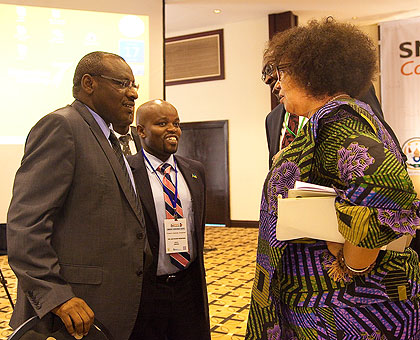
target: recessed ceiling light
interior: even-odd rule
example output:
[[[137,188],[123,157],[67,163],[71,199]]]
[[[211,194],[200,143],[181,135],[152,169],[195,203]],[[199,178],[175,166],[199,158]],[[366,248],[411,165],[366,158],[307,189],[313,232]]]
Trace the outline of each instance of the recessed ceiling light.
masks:
[[[355,20],[359,18],[357,16],[353,16],[352,19]]]
[[[223,11],[220,9],[214,9],[213,12],[215,14],[219,14]]]

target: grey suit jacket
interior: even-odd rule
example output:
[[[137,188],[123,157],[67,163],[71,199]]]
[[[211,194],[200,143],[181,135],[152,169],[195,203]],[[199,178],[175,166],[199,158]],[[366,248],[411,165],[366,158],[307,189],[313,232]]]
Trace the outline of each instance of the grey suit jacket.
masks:
[[[200,277],[197,279],[200,281],[203,299],[201,301],[204,314],[207,320],[209,319],[207,290],[206,286],[203,253],[204,243],[206,195],[206,184],[204,167],[200,162],[179,156],[175,156],[177,166],[181,172],[187,184],[190,191],[194,216],[194,222],[197,250],[197,259],[200,269]],[[147,287],[155,281],[157,269],[159,248],[159,234],[154,202],[153,195],[150,184],[149,179],[142,152],[138,152],[136,155],[127,157],[132,168],[135,181],[137,186],[142,188],[140,195],[143,206],[145,217],[148,243],[146,253],[145,264],[144,285],[143,292],[147,292]],[[208,334],[208,340],[210,340],[210,334]]]
[[[36,313],[40,318],[58,305],[75,296],[84,299],[94,312],[96,317],[107,327],[116,339],[127,340],[136,320],[141,294],[143,275],[143,260],[145,223],[142,211],[137,210],[130,194],[127,180],[111,146],[91,114],[81,102],[76,101],[72,104],[45,116],[33,127],[28,136],[22,163],[16,175],[11,203],[8,214],[7,229],[9,262],[18,279],[18,298],[10,323],[14,328]]]

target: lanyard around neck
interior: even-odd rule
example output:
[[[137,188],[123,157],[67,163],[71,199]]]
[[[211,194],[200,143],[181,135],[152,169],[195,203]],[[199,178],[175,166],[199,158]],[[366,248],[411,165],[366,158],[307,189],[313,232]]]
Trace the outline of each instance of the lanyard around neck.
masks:
[[[295,139],[299,134],[304,124],[305,119],[302,119],[301,123],[300,124],[296,133],[296,135],[293,131],[292,132],[288,126],[288,122],[290,115],[290,113],[286,111],[285,120],[285,125],[288,132],[294,136]]]
[[[176,213],[176,203],[178,195],[178,191],[177,186],[178,182],[177,181],[177,163],[175,157],[174,160],[175,180],[175,195],[174,199],[171,198],[171,194],[169,190],[163,183],[156,170],[152,165],[150,161],[144,152],[142,148],[142,153],[144,158],[147,162],[151,168],[161,184],[163,189],[166,193],[171,202],[173,208]]]

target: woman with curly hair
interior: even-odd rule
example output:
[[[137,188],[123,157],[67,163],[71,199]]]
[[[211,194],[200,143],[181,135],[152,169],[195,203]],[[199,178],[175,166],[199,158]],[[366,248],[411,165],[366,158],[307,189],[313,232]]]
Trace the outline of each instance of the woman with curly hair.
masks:
[[[246,339],[300,339],[304,340],[317,339],[400,339],[411,340],[420,339],[420,277],[418,256],[410,247],[404,247],[398,251],[380,249],[401,237],[411,238],[420,224],[420,206],[398,145],[372,111],[369,105],[355,99],[369,87],[376,70],[376,54],[374,46],[368,37],[354,26],[329,20],[321,22],[314,21],[304,27],[296,27],[275,35],[269,43],[277,66],[280,101],[290,113],[309,118],[308,122],[290,145],[276,158],[264,184],[261,207],[256,272],[252,294]],[[335,188],[337,195],[335,206],[339,231],[345,240],[344,244],[311,239],[281,241],[276,239],[277,201],[279,194],[283,199],[288,197],[288,190],[294,187],[297,180]]]

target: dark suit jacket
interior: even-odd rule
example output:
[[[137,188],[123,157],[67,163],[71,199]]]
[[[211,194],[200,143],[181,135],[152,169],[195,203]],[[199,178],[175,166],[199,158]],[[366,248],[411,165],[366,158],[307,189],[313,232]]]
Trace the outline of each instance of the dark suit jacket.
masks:
[[[33,127],[28,136],[22,163],[16,175],[11,203],[8,214],[7,228],[9,262],[18,279],[18,297],[10,323],[14,329],[33,315],[43,316],[58,305],[75,296],[84,299],[94,312],[96,317],[107,327],[116,339],[127,340],[136,320],[142,289],[143,256],[145,239],[137,236],[146,230],[142,211],[137,209],[121,166],[111,146],[91,114],[81,102],[76,101],[72,104],[45,116]]]
[[[203,312],[207,321],[209,319],[208,308],[208,302],[203,255],[204,243],[205,221],[206,191],[205,171],[202,163],[179,156],[175,156],[177,166],[181,172],[187,184],[190,191],[194,215],[195,239],[197,247],[197,259],[200,269],[200,279],[203,299],[202,300]],[[145,258],[145,268],[143,293],[146,294],[148,285],[154,284],[156,276],[158,260],[159,246],[159,233],[153,196],[142,152],[138,152],[136,155],[127,157],[132,168],[137,187],[141,188],[140,195],[145,215],[148,245],[147,246]],[[210,333],[208,339],[210,340]]]
[[[273,156],[278,153],[279,149],[279,143],[283,124],[286,111],[283,104],[279,104],[267,115],[265,123],[267,140],[269,151],[269,167],[271,168]],[[385,122],[383,113],[380,104],[376,95],[373,84],[365,95],[361,96],[360,100],[370,105],[374,113],[385,127],[390,134],[392,138],[396,141],[397,146],[400,147],[398,140],[394,133],[388,124]],[[400,148],[401,153],[403,154]]]
[[[142,149],[141,144],[140,138],[137,132],[137,130],[135,126],[130,126],[130,131],[136,147],[137,152],[138,152]]]

